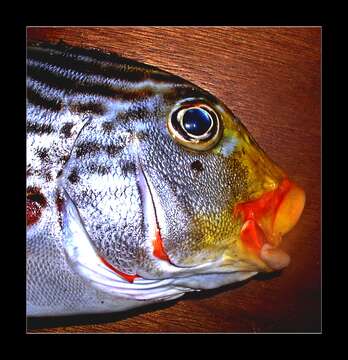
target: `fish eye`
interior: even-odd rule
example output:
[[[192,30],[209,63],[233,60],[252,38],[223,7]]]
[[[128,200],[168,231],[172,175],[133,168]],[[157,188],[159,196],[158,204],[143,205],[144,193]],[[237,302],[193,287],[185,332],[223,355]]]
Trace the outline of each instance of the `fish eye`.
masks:
[[[198,103],[190,102],[188,103],[180,104],[178,107],[174,108],[169,117],[167,124],[169,132],[175,141],[191,149],[199,151],[205,151],[214,147],[220,140],[222,132],[222,123],[217,113],[211,107],[204,103]]]

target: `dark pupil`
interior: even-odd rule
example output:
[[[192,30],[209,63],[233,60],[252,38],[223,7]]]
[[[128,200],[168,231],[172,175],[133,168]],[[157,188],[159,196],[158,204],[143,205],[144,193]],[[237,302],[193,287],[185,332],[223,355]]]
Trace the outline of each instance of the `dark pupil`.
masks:
[[[183,125],[186,131],[191,134],[197,136],[203,135],[207,132],[211,125],[211,121],[212,121],[210,116],[206,111],[199,109],[189,109],[184,113],[183,118]]]

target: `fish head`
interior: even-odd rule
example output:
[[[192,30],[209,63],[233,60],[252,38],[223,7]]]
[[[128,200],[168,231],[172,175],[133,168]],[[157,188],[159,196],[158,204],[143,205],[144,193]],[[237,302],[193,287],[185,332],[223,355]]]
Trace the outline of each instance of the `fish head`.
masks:
[[[289,264],[289,256],[279,249],[283,235],[292,229],[298,221],[304,207],[305,194],[302,188],[288,178],[285,172],[267,156],[240,121],[222,102],[208,94],[179,100],[171,106],[166,115],[166,131],[163,137],[157,136],[156,148],[161,149],[155,157],[147,158],[144,165],[148,172],[157,195],[162,218],[160,222],[163,246],[169,259],[178,266],[187,267],[196,266],[203,263],[222,260],[218,267],[243,271],[267,271],[278,270]],[[155,155],[155,147],[147,152]]]
[[[145,299],[148,293],[129,289],[143,281],[167,281],[179,292],[195,289],[213,288],[247,278],[261,271],[268,272],[284,268],[289,262],[289,256],[279,248],[283,236],[295,226],[304,208],[305,196],[303,189],[290,179],[284,171],[267,156],[240,121],[221,101],[198,87],[186,83],[177,87],[157,88],[152,97],[128,108],[118,109],[106,118],[91,119],[80,132],[61,178],[61,186],[64,190],[66,205],[63,227],[66,247],[73,263],[86,265],[82,249],[76,243],[76,235],[71,229],[78,224],[81,239],[87,238],[102,263],[129,282],[124,296]],[[152,298],[171,294],[163,291],[151,293]],[[92,276],[80,267],[78,271],[86,277]],[[108,291],[115,287],[107,285]]]

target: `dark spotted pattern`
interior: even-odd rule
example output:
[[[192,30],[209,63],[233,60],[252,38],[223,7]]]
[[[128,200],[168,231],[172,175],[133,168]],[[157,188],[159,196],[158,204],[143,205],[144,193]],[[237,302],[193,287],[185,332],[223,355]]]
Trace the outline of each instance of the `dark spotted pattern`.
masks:
[[[68,180],[73,184],[78,182],[80,179],[79,174],[78,176],[77,170],[75,167],[71,172],[69,176],[68,175]]]
[[[50,160],[49,153],[48,155],[49,151],[49,150],[45,148],[37,148],[35,151],[36,155],[40,158],[40,160],[44,162],[48,162]]]
[[[114,156],[120,152],[123,148],[124,147],[117,145],[114,144],[106,146],[106,151],[109,155]]]
[[[72,133],[71,135],[72,126],[73,128],[73,123],[69,122],[67,123],[65,123],[62,127],[60,131],[60,133],[64,135],[67,138],[71,137]]]
[[[121,165],[121,169],[122,173],[126,176],[133,175],[136,173],[136,166],[133,162],[127,161]]]
[[[54,130],[51,124],[41,124],[33,123],[28,121],[27,124],[27,133],[42,134],[51,134]]]
[[[75,103],[70,105],[70,110],[74,113],[87,113],[97,115],[101,115],[105,114],[106,110],[105,106],[99,103],[93,102],[89,102],[87,103]]]
[[[95,163],[90,163],[87,167],[87,169],[90,174],[94,174],[96,173],[100,175],[105,175],[110,173],[111,169],[111,167],[109,166],[100,165]]]
[[[26,200],[26,213],[27,225],[30,226],[38,222],[42,215],[42,213],[43,209],[47,206],[47,201],[45,197],[42,193],[40,188],[36,187],[29,186],[27,189]]]
[[[40,206],[44,207],[47,205],[47,201],[43,194],[42,193],[40,188],[36,187],[29,186],[26,191],[27,195],[27,199],[34,202],[38,203]]]
[[[105,133],[110,133],[114,127],[114,123],[111,121],[107,121],[103,123],[102,124],[102,128]]]
[[[121,122],[126,123],[131,122],[135,120],[141,120],[146,119],[148,120],[156,116],[156,113],[147,109],[143,106],[138,106],[126,111],[118,113],[117,116],[117,122]]]
[[[92,154],[99,151],[100,149],[100,145],[93,142],[88,142],[81,144],[77,145],[76,152],[76,157],[79,158],[84,156],[88,154]]]

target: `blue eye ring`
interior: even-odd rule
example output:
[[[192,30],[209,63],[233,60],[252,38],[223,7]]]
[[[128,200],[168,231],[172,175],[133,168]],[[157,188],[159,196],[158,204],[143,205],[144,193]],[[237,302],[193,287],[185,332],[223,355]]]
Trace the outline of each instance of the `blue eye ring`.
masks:
[[[205,103],[197,102],[187,102],[181,104],[173,110],[169,117],[167,124],[169,132],[175,141],[193,150],[202,151],[209,150],[217,144],[221,138],[222,134],[222,122],[216,111],[210,106]]]

